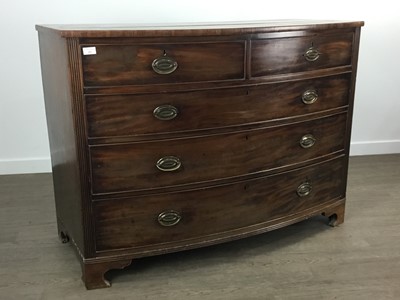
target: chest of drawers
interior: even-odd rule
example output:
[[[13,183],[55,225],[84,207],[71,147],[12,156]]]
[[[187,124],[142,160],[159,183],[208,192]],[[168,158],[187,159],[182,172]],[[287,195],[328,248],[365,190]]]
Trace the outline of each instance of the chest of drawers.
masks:
[[[43,84],[49,135],[59,236],[63,242],[71,241],[81,262],[83,278],[87,288],[99,288],[111,285],[103,276],[108,270],[127,267],[135,258],[206,246],[269,231],[321,214],[326,215],[332,225],[343,223],[344,215],[348,158],[359,39],[362,22],[294,21],[276,22],[155,26],[38,26]]]

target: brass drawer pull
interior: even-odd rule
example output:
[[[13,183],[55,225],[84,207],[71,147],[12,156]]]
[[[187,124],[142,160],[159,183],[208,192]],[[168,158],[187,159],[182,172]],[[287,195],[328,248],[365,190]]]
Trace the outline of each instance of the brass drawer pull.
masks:
[[[318,94],[316,90],[310,89],[311,90],[306,90],[302,95],[302,102],[307,105],[312,104],[316,102],[318,98]]]
[[[181,216],[179,213],[173,210],[168,210],[170,211],[165,211],[160,213],[158,216],[158,221],[161,226],[169,227],[172,226],[177,225],[180,221],[182,217]]]
[[[172,58],[165,55],[155,59],[152,63],[152,67],[154,71],[158,74],[165,75],[173,73],[177,68],[178,67],[178,63]]]
[[[307,134],[303,136],[302,136],[300,140],[300,145],[301,147],[306,149],[311,147],[315,144],[316,140],[316,138],[311,134]]]
[[[314,61],[318,60],[320,54],[318,50],[312,47],[310,47],[305,53],[304,55],[306,60],[311,62]]]
[[[301,184],[300,184],[297,189],[297,194],[299,197],[303,197],[307,196],[311,193],[312,189],[312,186],[310,182],[305,182]]]
[[[167,172],[175,171],[181,168],[181,162],[179,158],[174,156],[166,156],[161,158],[157,161],[156,166],[160,171]]]
[[[156,107],[153,112],[154,117],[160,120],[165,120],[163,121],[171,120],[177,117],[178,115],[178,110],[175,106],[169,105],[162,105],[157,107]]]

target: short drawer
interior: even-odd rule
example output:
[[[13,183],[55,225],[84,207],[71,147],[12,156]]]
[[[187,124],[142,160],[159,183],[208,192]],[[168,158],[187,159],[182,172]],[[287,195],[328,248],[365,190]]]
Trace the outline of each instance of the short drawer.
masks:
[[[90,146],[92,181],[92,193],[97,194],[159,188],[242,176],[284,166],[298,163],[339,151],[344,149],[344,140],[347,112],[337,115],[295,124],[224,134],[199,137],[137,143]]]
[[[344,196],[344,185],[345,163],[341,157],[331,161],[294,171],[272,176],[211,188],[175,193],[151,195],[127,199],[117,199],[94,202],[94,212],[96,243],[96,250],[100,251],[151,246],[163,243],[165,247],[186,240],[189,245],[191,238],[203,241],[207,240],[207,236],[214,238],[221,236],[227,237],[235,234],[234,230],[251,226],[269,226],[280,222],[280,218],[288,218],[292,215],[313,207]]]
[[[350,74],[342,74],[342,75],[306,80],[243,88],[222,89],[192,92],[187,92],[160,94],[126,95],[87,95],[85,99],[86,105],[88,136],[93,137],[136,136],[151,134],[157,134],[217,128],[260,122],[318,112],[347,105],[348,101]]]
[[[127,44],[115,45],[86,45],[81,48],[96,47],[96,55],[82,55],[84,86],[93,86],[134,85],[212,81],[244,79],[245,45],[244,40],[235,42],[222,42],[175,44],[153,44],[133,45]]]
[[[329,68],[341,66],[351,65],[353,33],[341,33],[343,34],[302,37],[298,37],[278,39],[252,40],[251,45],[251,76],[254,77],[280,74],[307,71],[325,68]]]

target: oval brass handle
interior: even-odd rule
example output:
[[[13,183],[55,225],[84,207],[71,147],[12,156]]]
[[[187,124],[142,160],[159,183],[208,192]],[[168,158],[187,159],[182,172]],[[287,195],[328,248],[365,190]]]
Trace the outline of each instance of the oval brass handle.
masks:
[[[180,221],[182,217],[181,216],[179,213],[173,210],[168,210],[170,211],[165,211],[160,213],[158,216],[158,221],[161,226],[169,227],[172,226],[177,225]]]
[[[316,138],[311,134],[307,134],[303,136],[302,136],[300,140],[300,146],[303,148],[309,148],[313,146],[316,142]]]
[[[181,162],[179,158],[174,156],[166,156],[161,158],[157,161],[156,166],[160,171],[167,172],[175,171],[181,168]]]
[[[171,120],[177,117],[178,115],[178,110],[175,106],[169,105],[163,105],[156,107],[153,111],[153,116],[158,119],[166,121],[167,120]]]
[[[320,54],[318,50],[312,47],[310,47],[305,53],[304,55],[307,61],[311,61],[309,62],[315,61],[319,58]]]
[[[155,59],[152,63],[152,67],[154,71],[158,74],[165,75],[173,73],[177,68],[178,67],[178,63],[172,58],[164,55]]]
[[[296,192],[299,197],[303,197],[307,196],[311,193],[312,189],[312,186],[310,182],[305,182],[301,184],[298,187]]]
[[[318,98],[318,94],[316,90],[306,90],[302,95],[302,102],[305,104],[312,104],[316,102]]]

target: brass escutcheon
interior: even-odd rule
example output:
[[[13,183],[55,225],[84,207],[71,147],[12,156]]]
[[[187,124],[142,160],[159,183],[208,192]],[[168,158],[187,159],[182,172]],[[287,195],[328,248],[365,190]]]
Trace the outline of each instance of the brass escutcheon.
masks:
[[[303,197],[307,196],[311,193],[312,187],[310,183],[311,182],[305,182],[301,184],[300,184],[297,189],[297,194],[299,197]]]
[[[152,64],[152,68],[157,74],[166,75],[173,73],[178,67],[178,63],[172,58],[165,55],[164,55],[153,60]]]
[[[171,120],[177,117],[178,115],[178,110],[175,106],[171,105],[163,105],[156,107],[153,111],[153,116],[158,119],[166,121]]]
[[[303,136],[302,136],[300,140],[300,146],[303,148],[308,148],[312,147],[315,143],[316,142],[316,138],[311,134],[307,134]]]
[[[181,166],[181,162],[179,158],[174,156],[167,156],[160,158],[156,163],[156,167],[161,171],[166,172],[170,172],[178,170]]]
[[[316,90],[312,89],[308,90],[306,90],[302,95],[302,102],[305,104],[312,104],[316,102],[318,98],[318,94]]]
[[[165,211],[160,213],[158,216],[158,220],[159,224],[165,227],[168,227],[173,226],[179,223],[181,219],[181,215],[177,212],[173,210],[168,210],[170,211]]]
[[[305,53],[304,55],[307,61],[311,61],[309,62],[315,61],[319,58],[320,54],[318,50],[313,47],[310,47]]]

